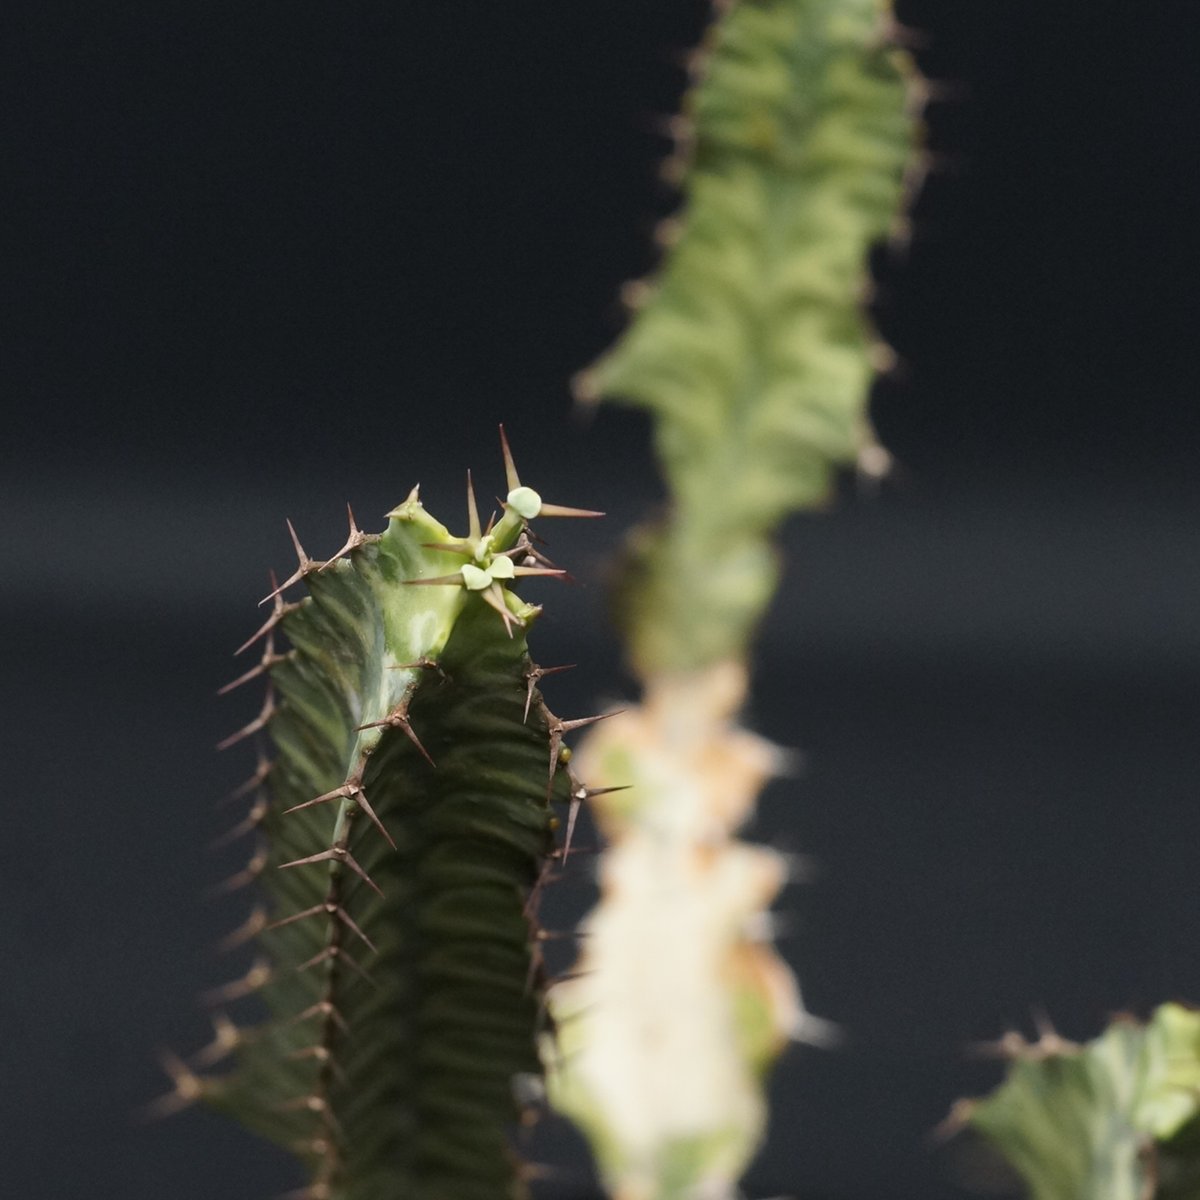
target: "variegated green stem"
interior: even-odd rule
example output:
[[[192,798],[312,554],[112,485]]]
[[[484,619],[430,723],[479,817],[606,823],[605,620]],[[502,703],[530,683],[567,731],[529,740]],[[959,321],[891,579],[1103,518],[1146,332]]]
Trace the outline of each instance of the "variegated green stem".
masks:
[[[578,803],[580,792],[564,766],[563,735],[575,725],[548,712],[535,685],[542,673],[527,657],[524,630],[538,612],[510,589],[522,575],[563,573],[544,565],[525,531],[530,517],[569,514],[520,484],[506,447],[510,491],[500,521],[483,529],[470,495],[468,534],[457,538],[425,511],[414,490],[381,536],[365,536],[352,521],[346,546],[325,564],[301,556],[296,574],[275,592],[260,665],[241,680],[268,673],[271,687],[264,712],[235,738],[265,726],[277,753],[250,781],[256,800],[244,828],[257,827],[261,845],[236,884],[260,877],[268,897],[238,936],[256,939],[260,956],[247,974],[212,997],[222,1005],[256,994],[267,1019],[240,1029],[222,1017],[216,1041],[193,1064],[205,1070],[230,1056],[233,1070],[201,1076],[176,1065],[179,1097],[203,1097],[297,1154],[310,1168],[309,1200],[504,1200],[525,1194],[518,1165],[508,1149],[507,1126],[517,1115],[513,1077],[540,1070],[535,1041],[544,984],[533,919],[540,882],[553,853],[551,801]],[[308,595],[296,604],[282,601],[284,587],[303,580]],[[275,653],[275,630],[285,634],[293,649]]]
[[[1116,1019],[1100,1037],[1081,1047],[1048,1032],[1032,1044],[1011,1033],[998,1046],[1011,1059],[1005,1083],[985,1099],[958,1103],[950,1123],[973,1128],[992,1141],[1022,1177],[1033,1200],[1196,1200],[1200,1188],[1200,1013],[1167,1003],[1144,1025],[1126,1017]]]
[[[581,398],[629,403],[650,411],[670,499],[664,520],[634,531],[618,593],[618,614],[630,664],[644,688],[643,702],[599,730],[581,747],[579,760],[598,782],[631,785],[597,807],[610,846],[601,862],[602,903],[588,920],[581,978],[558,991],[553,1002],[571,1052],[552,1079],[554,1100],[588,1132],[607,1183],[620,1200],[726,1200],[758,1143],[766,1120],[761,1075],[789,1036],[811,1037],[818,1024],[803,1011],[795,981],[769,943],[765,913],[786,873],[778,855],[730,840],[780,756],[738,727],[751,637],[778,583],[774,530],[788,513],[824,502],[835,470],[874,448],[865,414],[868,383],[878,360],[859,308],[867,249],[894,221],[913,138],[899,57],[886,43],[886,9],[876,0],[726,0],[712,28],[678,128],[681,149],[671,168],[682,190],[682,211],[662,231],[668,255],[654,280],[630,290],[637,304],[629,327],[613,349],[579,379]]]
[[[614,348],[579,379],[583,397],[635,404],[654,413],[658,453],[673,498],[667,521],[634,540],[621,608],[633,664],[642,677],[668,670],[687,670],[742,656],[776,582],[770,535],[785,514],[823,502],[836,467],[852,462],[871,437],[864,410],[872,368],[872,339],[859,312],[867,248],[895,219],[913,136],[896,51],[887,47],[878,0],[732,0],[714,25],[685,109],[679,170],[684,201],[661,272],[644,288],[630,326]]]

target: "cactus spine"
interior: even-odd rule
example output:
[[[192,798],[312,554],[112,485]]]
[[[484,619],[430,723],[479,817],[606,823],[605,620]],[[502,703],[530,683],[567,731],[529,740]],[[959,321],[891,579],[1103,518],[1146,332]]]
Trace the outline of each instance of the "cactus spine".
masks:
[[[468,533],[457,538],[425,511],[415,488],[380,535],[365,535],[351,519],[347,543],[326,563],[312,561],[298,545],[299,567],[269,598],[274,610],[255,638],[265,645],[260,663],[236,682],[268,676],[264,712],[229,742],[265,729],[275,749],[246,787],[253,805],[239,832],[255,831],[259,846],[234,886],[260,879],[267,899],[232,941],[255,941],[259,955],[245,976],[212,996],[222,1006],[256,994],[266,1020],[241,1029],[222,1015],[215,1042],[188,1065],[173,1064],[177,1100],[204,1098],[298,1155],[309,1168],[308,1200],[500,1200],[525,1194],[507,1145],[507,1125],[517,1114],[513,1077],[540,1070],[535,1037],[544,991],[534,916],[540,883],[554,852],[552,801],[578,802],[585,793],[565,769],[564,733],[588,721],[563,721],[548,711],[535,685],[543,673],[526,654],[525,630],[540,610],[517,597],[512,585],[526,575],[562,575],[543,560],[528,536],[528,521],[539,516],[599,515],[547,504],[519,480],[505,442],[509,492],[500,519],[482,527],[468,481]],[[303,581],[307,595],[285,603],[284,589]],[[277,631],[292,644],[286,653],[275,652]],[[228,1058],[233,1069],[199,1075]]]
[[[858,311],[867,245],[885,233],[896,211],[912,135],[896,53],[887,47],[878,0],[728,0],[698,57],[671,171],[683,189],[683,214],[662,231],[670,250],[657,278],[632,290],[637,310],[622,340],[578,382],[582,399],[623,401],[650,410],[671,499],[666,519],[634,531],[616,603],[632,666],[643,688],[642,702],[589,735],[576,760],[599,780],[632,786],[595,807],[609,846],[601,863],[601,903],[589,919],[580,977],[556,990],[552,1008],[562,1027],[563,1068],[554,1074],[552,1098],[588,1132],[607,1183],[622,1200],[726,1198],[759,1142],[766,1117],[760,1078],[788,1037],[811,1035],[820,1024],[805,1014],[793,976],[762,934],[766,910],[787,876],[780,855],[730,839],[782,758],[775,748],[739,727],[752,634],[775,589],[778,571],[772,533],[786,513],[823,502],[836,466],[878,456],[863,411],[872,366],[871,343]]]
[[[1006,1081],[984,1100],[960,1101],[950,1116],[951,1127],[971,1127],[995,1145],[1020,1174],[1034,1200],[1194,1200],[1200,1190],[1200,1013],[1166,1003],[1144,1025],[1125,1017],[1117,1018],[1100,1037],[1083,1046],[1066,1041],[1047,1029],[1034,1044],[1012,1032],[999,1042],[999,1050],[1011,1060]]]

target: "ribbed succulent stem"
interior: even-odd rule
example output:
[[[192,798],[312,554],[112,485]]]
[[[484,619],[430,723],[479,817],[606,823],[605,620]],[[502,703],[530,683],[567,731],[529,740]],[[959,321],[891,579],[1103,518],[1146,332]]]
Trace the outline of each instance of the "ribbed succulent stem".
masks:
[[[1145,1025],[1129,1017],[1118,1017],[1101,1036],[1084,1045],[1068,1042],[1048,1028],[1032,1043],[1011,1032],[994,1047],[1009,1063],[1005,1082],[986,1099],[959,1101],[948,1120],[949,1129],[971,1128],[993,1143],[1020,1175],[1032,1200],[1190,1200],[1200,1194],[1200,1014],[1175,1004],[1162,1005]]]
[[[631,667],[644,689],[642,701],[588,736],[575,760],[593,781],[631,786],[594,806],[609,845],[600,865],[601,902],[587,921],[580,979],[556,990],[552,1003],[567,1054],[552,1078],[552,1099],[587,1132],[606,1182],[620,1200],[726,1200],[758,1144],[766,1121],[761,1076],[789,1037],[813,1037],[824,1025],[805,1014],[793,976],[769,943],[767,909],[788,874],[782,856],[732,838],[783,756],[737,724],[746,697],[749,644],[778,584],[775,528],[788,513],[824,503],[837,467],[887,458],[873,443],[864,404],[878,354],[859,310],[868,246],[886,234],[899,206],[912,137],[898,53],[888,45],[886,12],[876,0],[726,0],[698,56],[668,175],[680,185],[683,208],[660,239],[670,249],[654,279],[627,291],[635,303],[630,326],[612,350],[579,378],[581,398],[629,403],[650,411],[670,501],[663,519],[635,531],[628,543],[616,604]]]
[[[467,535],[457,538],[425,512],[414,489],[381,536],[361,533],[351,516],[347,543],[327,562],[312,560],[296,540],[298,570],[269,595],[273,613],[252,640],[264,643],[261,661],[234,684],[267,676],[268,698],[259,716],[224,745],[265,730],[274,748],[242,790],[252,807],[234,833],[255,833],[257,847],[231,887],[260,883],[267,899],[229,941],[257,943],[249,972],[209,997],[222,1007],[256,996],[265,1018],[239,1026],[222,1015],[216,1040],[187,1067],[173,1063],[177,1100],[204,1098],[295,1153],[310,1170],[309,1200],[511,1200],[526,1193],[508,1133],[521,1108],[513,1082],[541,1070],[536,1039],[546,1008],[536,912],[542,882],[555,855],[553,803],[576,805],[582,790],[565,767],[563,734],[582,722],[565,722],[548,711],[536,685],[544,673],[528,657],[524,632],[539,610],[518,598],[511,585],[526,575],[562,575],[542,562],[526,531],[538,515],[596,515],[549,505],[520,481],[504,444],[510,486],[501,519],[483,529],[469,486]],[[284,589],[303,583],[304,599],[284,602]],[[276,653],[277,632],[292,648]]]

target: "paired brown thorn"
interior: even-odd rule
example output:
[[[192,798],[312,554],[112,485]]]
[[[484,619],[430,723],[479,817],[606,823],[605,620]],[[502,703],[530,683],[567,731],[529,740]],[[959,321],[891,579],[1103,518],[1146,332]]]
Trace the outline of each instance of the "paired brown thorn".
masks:
[[[272,761],[265,756],[260,747],[258,753],[256,768],[252,776],[241,784],[220,801],[219,808],[251,793],[263,785],[272,768]]]
[[[590,788],[580,784],[575,787],[571,794],[571,800],[586,802],[600,796],[632,789],[633,785],[617,785],[598,788]]]
[[[258,959],[250,968],[244,976],[203,994],[202,1001],[210,1005],[218,1005],[244,998],[259,990],[269,982],[272,973],[269,965],[264,959]]]
[[[288,1019],[287,1024],[294,1024],[318,1016],[336,1025],[343,1033],[347,1033],[349,1029],[347,1022],[330,1000],[322,1000],[300,1013]]]
[[[502,452],[505,464],[506,480],[510,493],[522,486],[509,443],[502,423],[499,428]],[[579,517],[592,518],[605,516],[602,512],[546,503],[542,501],[537,516],[562,517]]]
[[[212,1066],[226,1058],[242,1041],[241,1031],[223,1011],[212,1014],[213,1038],[211,1042],[193,1055],[190,1060],[191,1064],[198,1067]]]
[[[508,608],[504,598],[504,590],[498,582],[493,581],[487,588],[478,593],[484,601],[500,615],[509,638],[513,638],[513,628],[514,624],[524,627],[524,623],[516,619]]]
[[[436,660],[424,655],[412,662],[392,665],[389,669],[397,670],[404,669],[415,669],[435,671],[443,681],[448,681],[449,677]]]
[[[1077,1051],[1079,1046],[1059,1034],[1044,1009],[1039,1006],[1033,1010],[1033,1021],[1038,1033],[1038,1040],[1030,1042],[1018,1032],[1010,1030],[994,1041],[972,1044],[968,1050],[978,1057],[1000,1058],[1009,1060],[1026,1059],[1037,1061]]]
[[[264,656],[263,660],[245,673],[218,689],[217,694],[222,696],[227,694],[239,687],[262,675],[274,665],[284,660],[287,656],[271,653]]]
[[[159,1051],[159,1061],[172,1086],[172,1090],[147,1106],[142,1112],[145,1119],[153,1120],[171,1116],[187,1108],[203,1097],[205,1089],[204,1081],[181,1059],[170,1051],[164,1049]]]
[[[569,798],[569,807],[567,827],[563,846],[560,851],[556,851],[549,857],[559,859],[565,867],[570,854],[574,830],[582,804],[597,797],[630,789],[631,785],[620,785],[597,788],[589,788],[581,784],[572,787]],[[577,849],[575,853],[597,853],[595,847],[584,850]]]
[[[527,722],[534,691],[542,678],[567,671],[575,668],[576,664],[567,664],[553,667],[543,667],[534,665],[526,672],[525,676],[527,683],[527,692],[523,714],[523,723]]]
[[[268,859],[268,853],[265,847],[259,847],[250,859],[245,868],[210,888],[208,894],[215,896],[227,894],[240,889],[256,880],[265,867]]]
[[[218,690],[217,694],[221,696],[225,695],[248,682],[264,674],[279,662],[285,661],[287,654],[276,654],[274,646],[274,631],[272,627],[267,631],[263,654],[259,663],[232,681],[226,684]]]
[[[291,576],[290,576],[259,602],[260,606],[279,597],[281,593],[313,571],[321,569],[325,564],[310,558],[304,550],[299,540],[292,522],[288,519],[286,524],[298,558],[298,566]]]
[[[362,786],[362,775],[355,775],[335,789],[285,810],[283,815],[288,815],[292,813],[318,805],[340,799],[351,799],[363,811],[393,849],[396,849],[396,843],[368,801]]]
[[[346,504],[349,527],[348,537],[343,546],[329,559],[317,567],[318,573],[323,572],[334,563],[370,541],[378,540],[378,535],[369,535],[363,532],[357,525],[351,506]]]
[[[382,898],[383,892],[344,846],[339,845],[312,855],[286,863],[280,864],[280,870],[329,861],[334,861],[344,864]]]
[[[532,531],[526,526],[517,543],[512,549],[500,553],[497,557],[511,557],[515,565],[514,576],[544,575],[557,578],[568,584],[577,584],[578,580],[568,571],[557,566],[553,561],[536,549],[530,538]]]
[[[546,709],[545,714],[548,720],[548,729],[550,736],[550,752],[549,775],[546,795],[549,800],[553,787],[554,778],[559,764],[559,756],[562,749],[564,735],[577,729],[587,727],[617,715],[624,710],[614,710],[610,712],[589,717],[570,720],[563,720],[555,716]]]
[[[266,727],[276,711],[273,687],[268,683],[267,691],[262,708],[259,714],[252,721],[218,743],[216,749],[222,751],[251,736]]]
[[[264,928],[271,930],[284,927],[299,921],[321,914],[336,918],[348,928],[374,952],[378,954],[378,948],[346,911],[334,901],[328,899],[322,903],[270,923]]]
[[[280,596],[276,596],[276,605],[271,614],[261,627],[234,652],[235,657],[242,653],[257,641],[268,634],[290,613],[301,607],[302,602],[284,602]],[[274,581],[274,572],[271,577]]]
[[[516,561],[520,559],[519,565],[527,565],[530,560],[536,565],[552,568],[558,568],[556,564],[536,548],[531,536],[532,531],[526,528],[522,532],[516,544],[510,550],[502,552],[505,556],[511,557]],[[539,537],[538,541],[545,544]]]
[[[319,1092],[312,1092],[275,1105],[276,1111],[308,1111],[319,1116],[331,1134],[336,1135],[337,1140],[344,1142],[344,1133],[334,1113],[327,1097]],[[328,1184],[321,1180],[317,1180],[307,1189],[293,1195],[312,1197],[319,1197],[323,1200],[329,1200],[331,1194],[328,1190],[318,1191],[313,1189],[328,1188]]]
[[[343,784],[337,788],[284,810],[283,815],[289,815],[298,811],[346,797],[348,794],[347,785]]]
[[[357,727],[357,731],[375,728],[386,728],[401,729],[410,741],[431,767],[437,765],[424,747],[411,725],[408,716],[408,698],[407,696],[382,719]],[[388,835],[389,841],[395,849],[395,844]],[[368,816],[372,815],[368,809]]]
[[[266,911],[260,906],[256,906],[243,924],[221,939],[216,945],[216,950],[221,953],[229,951],[244,945],[252,940],[267,927],[267,918]]]
[[[255,829],[261,824],[268,811],[268,804],[264,798],[260,798],[253,805],[245,817],[230,829],[209,843],[209,849],[215,849],[225,846]]]
[[[309,959],[297,966],[298,971],[305,970],[330,960],[334,960],[345,963],[366,981],[374,985],[376,981],[370,973],[341,947],[336,944],[330,944]]]

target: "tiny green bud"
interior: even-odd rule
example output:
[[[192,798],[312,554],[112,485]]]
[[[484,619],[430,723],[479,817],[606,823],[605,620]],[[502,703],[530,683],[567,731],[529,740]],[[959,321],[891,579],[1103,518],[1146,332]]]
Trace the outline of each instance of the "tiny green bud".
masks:
[[[537,516],[541,510],[542,504],[542,498],[534,489],[525,486],[521,486],[510,491],[507,497],[507,504],[522,517],[526,519],[531,519]]]
[[[490,586],[492,579],[488,572],[468,562],[460,568],[464,583],[468,590],[477,591],[483,590]]]
[[[514,578],[515,570],[514,564],[511,558],[504,556],[499,556],[493,560],[487,572],[492,580],[509,579]]]

